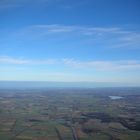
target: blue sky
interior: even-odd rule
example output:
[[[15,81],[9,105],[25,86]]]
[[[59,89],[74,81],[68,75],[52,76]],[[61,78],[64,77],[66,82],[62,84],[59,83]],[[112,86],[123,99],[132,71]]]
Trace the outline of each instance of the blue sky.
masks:
[[[48,81],[77,82],[81,81],[96,82],[110,82],[127,83],[131,85],[140,85],[140,8],[140,0],[62,0],[1,0],[0,3],[0,80],[29,81]]]

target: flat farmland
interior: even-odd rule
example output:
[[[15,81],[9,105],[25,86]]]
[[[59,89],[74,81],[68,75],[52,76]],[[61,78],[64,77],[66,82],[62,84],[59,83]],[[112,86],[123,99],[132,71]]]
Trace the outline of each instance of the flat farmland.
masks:
[[[0,140],[140,140],[140,88],[98,88],[96,89],[23,89],[1,89],[0,92]],[[115,99],[113,98],[118,97]]]

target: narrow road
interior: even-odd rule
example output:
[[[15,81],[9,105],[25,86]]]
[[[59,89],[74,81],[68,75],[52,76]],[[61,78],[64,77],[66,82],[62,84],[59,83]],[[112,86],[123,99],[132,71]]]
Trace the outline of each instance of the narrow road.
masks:
[[[60,134],[59,130],[55,127],[55,130],[57,134],[59,140],[63,140],[63,139]]]
[[[75,128],[72,126],[70,126],[72,131],[73,140],[78,140],[78,138]]]

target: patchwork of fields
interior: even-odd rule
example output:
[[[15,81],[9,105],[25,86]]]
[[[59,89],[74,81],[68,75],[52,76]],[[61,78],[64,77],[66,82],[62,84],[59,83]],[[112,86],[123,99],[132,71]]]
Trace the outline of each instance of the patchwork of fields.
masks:
[[[0,140],[140,140],[140,88],[103,88],[101,89],[21,89],[23,90],[13,89],[9,90],[3,89],[0,90]],[[114,100],[108,97],[110,96],[120,96],[124,98]]]

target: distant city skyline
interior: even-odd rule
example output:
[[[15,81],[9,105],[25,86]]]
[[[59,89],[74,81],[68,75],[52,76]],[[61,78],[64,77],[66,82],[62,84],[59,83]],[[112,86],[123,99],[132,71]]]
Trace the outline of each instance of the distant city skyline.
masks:
[[[140,86],[140,10],[140,0],[59,0],[2,0],[0,3],[0,81],[40,81],[73,82],[88,82],[119,83]]]

